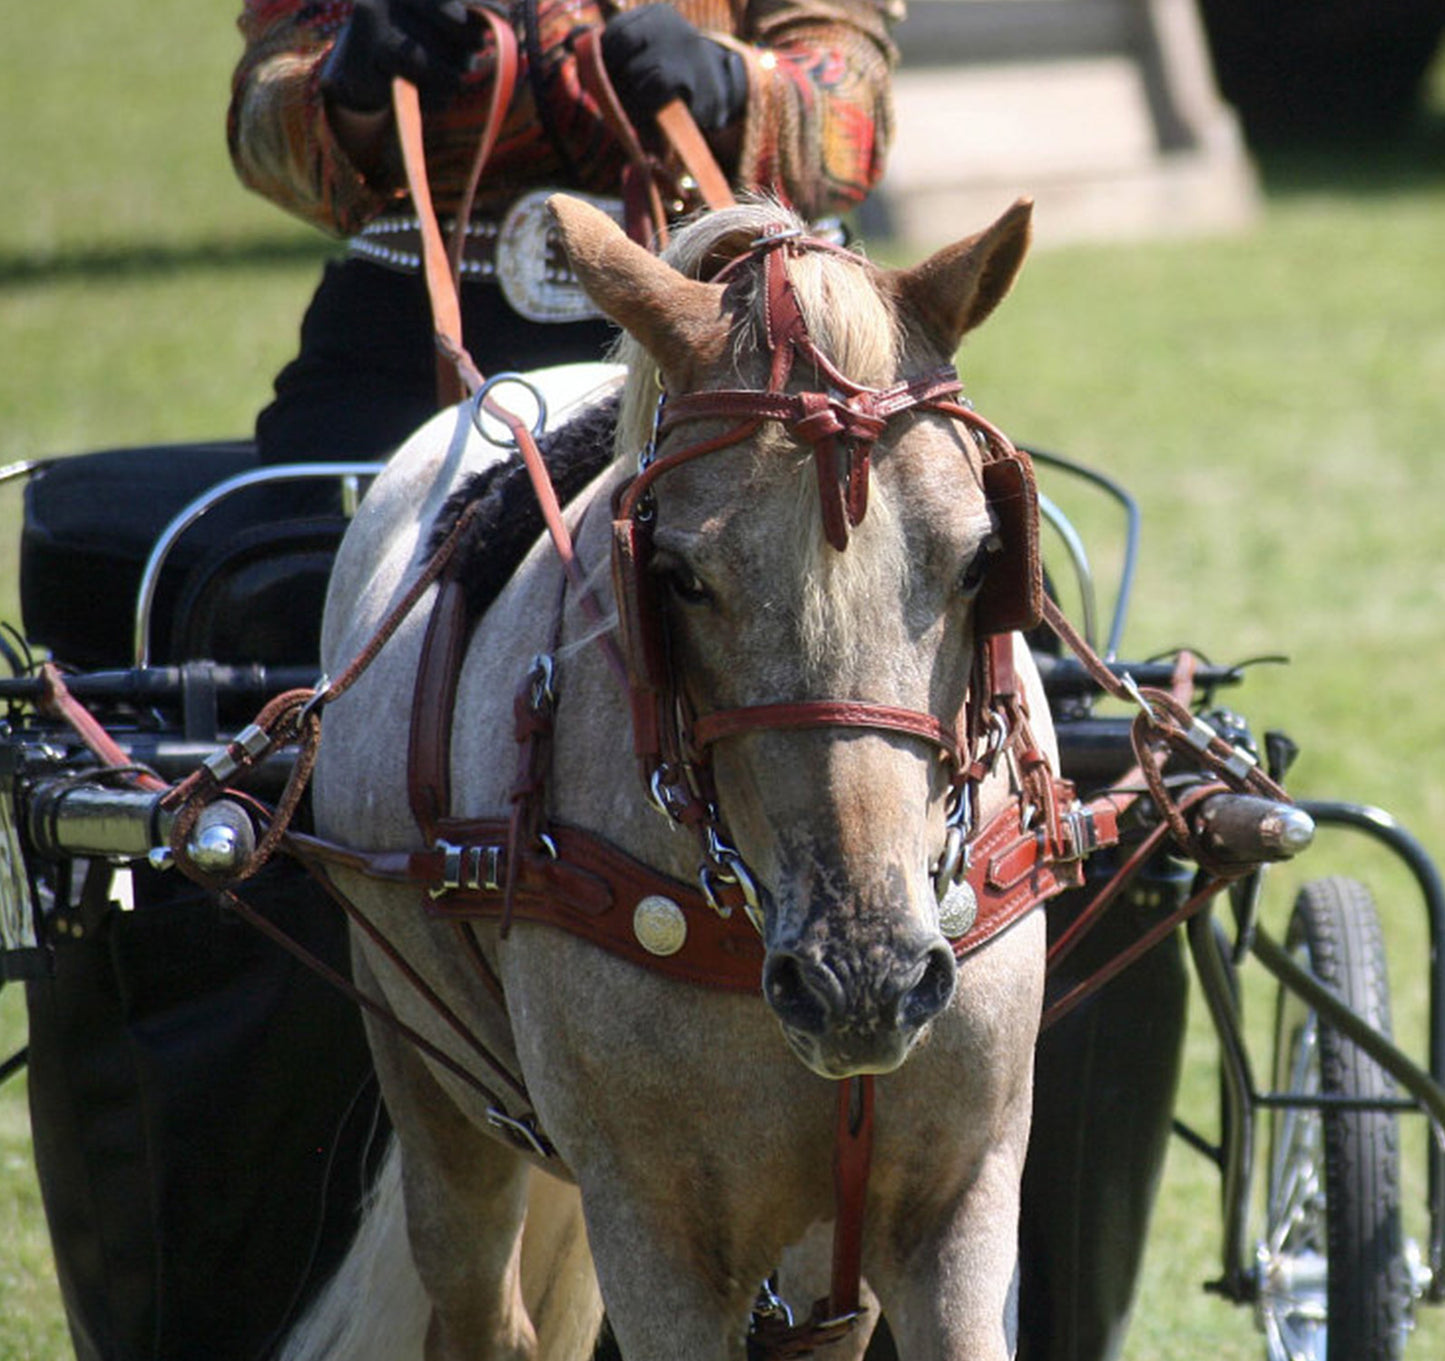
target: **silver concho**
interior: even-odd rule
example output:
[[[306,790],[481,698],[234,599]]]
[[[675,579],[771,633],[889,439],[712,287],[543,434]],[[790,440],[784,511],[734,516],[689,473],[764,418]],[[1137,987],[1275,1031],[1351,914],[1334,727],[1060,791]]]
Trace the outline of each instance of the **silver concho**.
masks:
[[[684,913],[677,903],[664,895],[648,895],[638,902],[634,912],[633,927],[635,936],[644,949],[657,956],[670,956],[681,950],[687,938],[687,925]]]
[[[965,881],[959,881],[950,887],[939,905],[939,927],[944,936],[951,940],[961,939],[973,926],[978,916],[978,902],[973,888]]]
[[[497,282],[512,309],[529,320],[544,323],[577,321],[601,316],[570,269],[558,231],[545,204],[555,190],[541,189],[522,196],[509,208],[501,224],[495,247]],[[572,194],[605,212],[621,224],[623,219],[621,202],[578,193]]]

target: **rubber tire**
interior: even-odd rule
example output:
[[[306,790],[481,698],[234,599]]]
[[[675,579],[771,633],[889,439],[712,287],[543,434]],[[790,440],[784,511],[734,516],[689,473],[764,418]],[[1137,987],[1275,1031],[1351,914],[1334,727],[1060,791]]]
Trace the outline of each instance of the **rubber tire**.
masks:
[[[1317,1119],[1322,1127],[1324,1216],[1327,1259],[1327,1361],[1399,1361],[1403,1354],[1409,1303],[1400,1214],[1398,1117],[1390,1111],[1329,1110],[1322,1112],[1276,1111],[1272,1117],[1267,1215],[1274,1217],[1278,1151],[1295,1118]],[[1351,1007],[1384,1034],[1390,1034],[1390,1012],[1384,948],[1377,909],[1368,887],[1348,877],[1327,877],[1305,883],[1295,899],[1286,945]],[[1318,1092],[1349,1097],[1382,1097],[1394,1094],[1394,1082],[1356,1046],[1326,1025],[1316,1026]],[[1315,1016],[1297,996],[1282,987],[1276,1004],[1275,1090],[1298,1090],[1290,1059]]]

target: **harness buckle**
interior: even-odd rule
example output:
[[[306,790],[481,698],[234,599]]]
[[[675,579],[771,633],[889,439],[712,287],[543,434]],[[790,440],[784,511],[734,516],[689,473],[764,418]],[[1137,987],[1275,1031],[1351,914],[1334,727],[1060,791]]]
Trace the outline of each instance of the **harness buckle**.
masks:
[[[1085,859],[1104,843],[1092,810],[1086,806],[1077,806],[1062,813],[1060,818],[1061,830],[1064,834],[1060,840],[1057,857],[1061,862],[1077,862]]]
[[[442,855],[441,881],[429,888],[429,896],[434,900],[447,894],[464,888],[475,891],[495,892],[500,890],[502,849],[499,845],[471,846],[457,845],[440,838],[433,848]]]

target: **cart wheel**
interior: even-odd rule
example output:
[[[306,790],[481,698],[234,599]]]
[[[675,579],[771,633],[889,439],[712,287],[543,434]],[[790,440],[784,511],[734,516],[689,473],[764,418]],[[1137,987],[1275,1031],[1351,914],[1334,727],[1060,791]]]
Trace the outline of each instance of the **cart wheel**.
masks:
[[[1387,1110],[1281,1108],[1272,1113],[1264,1241],[1259,1246],[1259,1314],[1271,1361],[1399,1361],[1408,1325],[1408,1275],[1402,1252],[1397,1116]],[[1312,972],[1382,1033],[1390,1033],[1388,982],[1378,915],[1371,893],[1362,883],[1341,876],[1307,882],[1295,900],[1286,944]],[[1329,1027],[1297,996],[1282,987],[1276,1006],[1274,1090],[1295,1097],[1379,1098],[1393,1094],[1393,1082],[1370,1058]]]

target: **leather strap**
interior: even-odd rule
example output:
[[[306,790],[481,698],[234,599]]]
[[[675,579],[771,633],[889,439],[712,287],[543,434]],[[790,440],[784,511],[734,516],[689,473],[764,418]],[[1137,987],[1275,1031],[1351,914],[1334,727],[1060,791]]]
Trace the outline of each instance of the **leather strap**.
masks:
[[[739,912],[725,918],[712,909],[697,888],[658,872],[590,832],[552,821],[547,828],[557,856],[537,847],[523,847],[516,862],[508,858],[509,820],[443,820],[437,843],[426,850],[382,852],[356,850],[294,832],[289,835],[300,858],[357,871],[375,879],[426,887],[426,912],[441,919],[502,921],[505,910],[505,883],[513,876],[512,920],[537,922],[564,930],[625,959],[682,981],[726,991],[757,994],[764,954],[761,940]],[[648,898],[664,898],[678,909],[686,924],[685,945],[670,957],[653,954],[642,945],[634,929],[637,906]]]
[[[43,690],[37,704],[42,712],[62,720],[72,729],[90,751],[110,768],[133,770],[132,780],[137,787],[156,792],[168,789],[166,783],[150,771],[135,768],[131,759],[93,714],[71,694],[59,670],[53,662],[44,662],[38,671]]]
[[[621,146],[629,164],[624,174],[624,198],[628,234],[645,246],[661,248],[668,242],[668,226],[656,161],[648,153],[617,95],[603,61],[600,26],[577,33],[573,41],[579,80],[597,104],[610,131]],[[732,205],[735,200],[727,180],[684,100],[672,99],[654,115],[657,126],[680,163],[696,183],[705,204],[712,209]]]
[[[839,1083],[835,1139],[834,1176],[838,1229],[835,1235],[832,1269],[832,1290],[828,1304],[831,1318],[825,1322],[841,1323],[844,1318],[858,1315],[860,1300],[864,1208],[871,1163],[874,1129],[875,1079],[870,1075],[863,1075]]]
[[[468,7],[483,17],[493,40],[495,59],[493,84],[484,123],[457,212],[448,253],[450,275],[454,286],[459,282],[466,237],[465,226],[471,219],[472,209],[483,170],[490,160],[515,92],[520,65],[517,36],[510,21],[493,4],[474,4]]]
[[[662,106],[654,116],[657,125],[688,173],[697,184],[699,193],[707,207],[714,210],[733,205],[736,201],[729,183],[686,103],[679,97]]]
[[[392,86],[393,109],[411,196],[417,211],[421,235],[423,270],[429,294],[434,331],[439,340],[461,347],[462,333],[459,297],[451,273],[447,250],[443,240],[426,170],[419,94],[411,83],[397,77]],[[439,406],[449,404],[439,390]]]
[[[627,233],[638,243],[651,248],[665,246],[668,239],[667,218],[653,166],[608,77],[602,54],[600,27],[591,27],[577,34],[573,43],[579,82],[596,103],[609,129],[622,148],[627,161],[623,174],[623,199]]]
[[[786,424],[796,437],[806,442],[834,434],[853,439],[874,440],[882,433],[888,420],[914,407],[931,405],[960,391],[961,383],[951,364],[910,379],[901,380],[884,389],[865,389],[849,384],[846,398],[824,393],[807,393],[749,389],[716,389],[669,396],[660,433],[666,434],[682,422],[708,418],[752,418],[774,420]],[[949,408],[949,416],[967,408]]]
[[[421,662],[415,679],[409,726],[407,773],[409,804],[415,821],[428,841],[435,836],[435,828],[448,807],[450,784],[450,743],[455,697],[471,621],[464,587],[456,577],[446,573],[440,584],[424,636]]]
[[[483,17],[492,35],[496,57],[496,72],[488,111],[458,210],[450,248],[443,241],[426,168],[420,100],[415,86],[399,77],[392,82],[392,102],[405,171],[421,234],[423,272],[428,290],[438,351],[437,392],[439,408],[449,407],[480,386],[480,377],[464,346],[458,290],[467,221],[484,166],[489,159],[514,92],[518,70],[517,41],[509,23],[489,6],[479,5],[470,7]]]
[[[691,733],[699,752],[726,738],[763,729],[797,729],[813,727],[853,727],[896,732],[925,739],[938,747],[957,772],[965,763],[957,734],[928,713],[868,702],[819,700],[749,706],[712,712],[694,720]]]
[[[287,843],[302,860],[339,866],[382,881],[418,885],[426,890],[426,911],[442,919],[502,921],[507,914],[506,884],[513,882],[512,918],[553,926],[670,978],[725,991],[757,994],[764,954],[760,938],[740,912],[719,915],[693,886],[656,871],[590,831],[553,821],[546,828],[556,856],[536,845],[510,850],[511,821],[500,818],[471,820],[441,819],[431,848],[407,851],[362,851],[291,831]],[[1118,837],[1108,800],[1090,806],[1097,837],[1086,846],[1050,847],[1037,831],[1021,832],[1017,805],[1006,806],[980,832],[967,880],[978,901],[977,918],[968,932],[952,944],[960,960],[980,948],[1059,891],[1082,884],[1082,859],[1059,860],[1059,853],[1112,844]],[[686,924],[685,942],[675,954],[660,956],[645,949],[634,930],[637,906],[648,898],[665,898],[681,912]]]

